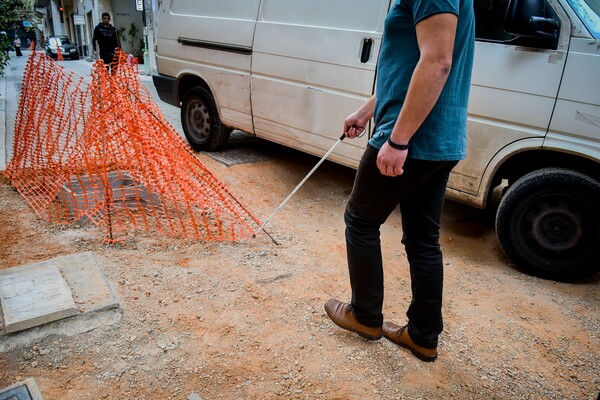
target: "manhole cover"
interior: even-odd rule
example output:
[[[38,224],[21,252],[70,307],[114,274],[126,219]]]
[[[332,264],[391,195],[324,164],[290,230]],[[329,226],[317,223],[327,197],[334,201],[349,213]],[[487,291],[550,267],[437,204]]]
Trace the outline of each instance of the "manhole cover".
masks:
[[[25,380],[9,387],[4,389],[0,389],[0,400],[44,400],[35,382],[31,377]]]
[[[26,385],[22,385],[4,392],[0,393],[0,400],[34,400]]]

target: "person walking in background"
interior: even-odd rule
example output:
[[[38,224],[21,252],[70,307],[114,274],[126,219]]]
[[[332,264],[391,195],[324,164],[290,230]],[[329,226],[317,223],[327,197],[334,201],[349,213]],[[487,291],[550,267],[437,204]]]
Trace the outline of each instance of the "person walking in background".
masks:
[[[15,52],[18,57],[22,56],[21,47],[21,41],[18,35],[17,35],[14,40],[13,45],[14,43]]]
[[[443,331],[442,310],[443,264],[439,240],[440,222],[447,182],[451,170],[466,154],[467,109],[474,50],[473,0],[397,0],[386,18],[377,71],[376,94],[344,121],[344,134],[351,139],[362,134],[370,119],[374,117],[374,133],[361,160],[345,212],[347,257],[352,295],[349,305],[333,298],[325,304],[325,311],[335,324],[368,339],[377,340],[383,336],[409,350],[422,361],[434,361],[437,357],[438,336]],[[407,311],[408,323],[403,326],[384,321],[382,312],[384,288],[383,266],[380,239],[380,227],[399,204],[402,217],[403,235],[401,242],[405,247],[410,268],[412,299]]]
[[[110,24],[111,15],[106,12],[102,14],[102,22],[97,25],[94,30],[92,42],[93,51],[95,57],[98,50],[100,57],[107,66],[113,62],[114,55],[116,51],[120,46],[118,35],[116,28]]]

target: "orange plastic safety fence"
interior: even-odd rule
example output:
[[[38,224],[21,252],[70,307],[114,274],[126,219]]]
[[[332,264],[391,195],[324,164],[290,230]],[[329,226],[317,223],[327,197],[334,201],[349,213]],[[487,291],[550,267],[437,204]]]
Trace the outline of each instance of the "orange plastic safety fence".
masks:
[[[203,240],[236,241],[250,237],[261,223],[194,155],[188,146],[163,116],[150,94],[139,82],[137,63],[128,62],[123,53],[119,53],[111,72],[100,60],[94,63],[90,83],[40,53],[33,53],[27,62],[15,127],[13,154],[6,171],[7,176],[41,219],[64,224],[85,219],[104,226],[111,241],[120,233],[135,230],[153,231],[169,235],[197,238]]]
[[[62,51],[60,45],[57,44],[56,48],[57,52],[57,61],[64,61],[64,56],[63,58]]]

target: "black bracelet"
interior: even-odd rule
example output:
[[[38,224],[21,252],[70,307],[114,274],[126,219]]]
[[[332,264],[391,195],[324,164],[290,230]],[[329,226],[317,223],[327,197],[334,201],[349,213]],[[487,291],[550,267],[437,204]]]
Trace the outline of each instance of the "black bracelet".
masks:
[[[408,150],[409,146],[409,144],[400,144],[394,143],[391,139],[391,135],[386,142],[393,148],[399,150]]]

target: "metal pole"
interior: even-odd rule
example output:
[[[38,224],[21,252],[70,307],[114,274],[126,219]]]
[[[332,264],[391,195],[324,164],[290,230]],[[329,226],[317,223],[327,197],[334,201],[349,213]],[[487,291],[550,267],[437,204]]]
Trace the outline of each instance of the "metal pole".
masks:
[[[331,153],[334,149],[345,137],[343,134],[332,146],[319,161],[313,168],[286,198],[273,212],[254,233],[252,236],[254,238],[267,224],[272,218],[290,199],[308,179],[325,160]]]

